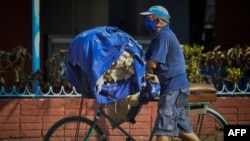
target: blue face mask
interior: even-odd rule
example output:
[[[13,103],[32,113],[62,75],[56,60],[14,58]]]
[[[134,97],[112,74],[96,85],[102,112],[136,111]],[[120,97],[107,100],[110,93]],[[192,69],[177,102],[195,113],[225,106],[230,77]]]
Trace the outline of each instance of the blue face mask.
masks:
[[[146,19],[145,18],[144,23],[145,25],[147,30],[151,33],[154,33],[156,29],[156,26],[154,24],[154,20]]]

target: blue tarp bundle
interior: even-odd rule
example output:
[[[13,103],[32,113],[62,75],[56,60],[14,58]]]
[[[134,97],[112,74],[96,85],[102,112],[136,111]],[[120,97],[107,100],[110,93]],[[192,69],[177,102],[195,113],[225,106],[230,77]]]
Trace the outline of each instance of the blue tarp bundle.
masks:
[[[68,61],[66,69],[66,76],[69,81],[74,87],[75,85],[76,90],[83,94],[88,98],[95,98],[98,104],[107,104],[124,99],[130,94],[135,94],[143,89],[142,85],[145,84],[145,58],[144,53],[141,46],[131,36],[115,27],[104,26],[102,27],[98,27],[87,30],[81,33],[74,38],[70,45],[67,61]],[[103,84],[100,92],[97,91],[97,83],[99,78],[103,75],[122,54],[125,50],[131,54],[132,54],[134,63],[134,73],[129,79],[110,84]],[[89,85],[90,91],[86,93],[86,86],[85,79]],[[84,75],[87,78],[83,78]]]

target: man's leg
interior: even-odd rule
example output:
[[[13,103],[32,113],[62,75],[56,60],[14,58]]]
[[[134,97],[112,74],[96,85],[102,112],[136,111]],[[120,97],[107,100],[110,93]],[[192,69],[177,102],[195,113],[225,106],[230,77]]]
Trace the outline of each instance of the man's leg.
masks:
[[[179,134],[179,136],[182,140],[187,141],[200,141],[197,135],[193,132],[189,133],[183,133]]]
[[[169,137],[167,136],[157,135],[156,140],[159,141],[169,141]]]

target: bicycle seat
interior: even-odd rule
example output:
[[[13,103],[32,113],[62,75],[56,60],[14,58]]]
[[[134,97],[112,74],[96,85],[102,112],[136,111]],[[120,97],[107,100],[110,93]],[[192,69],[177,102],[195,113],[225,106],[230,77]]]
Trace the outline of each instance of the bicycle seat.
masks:
[[[190,86],[190,91],[189,102],[212,102],[216,101],[216,89],[213,85],[201,83],[192,83]]]
[[[201,83],[191,83],[190,88],[190,90],[191,94],[202,93],[209,93],[207,92],[212,93],[216,93],[216,89],[213,85],[209,84]]]

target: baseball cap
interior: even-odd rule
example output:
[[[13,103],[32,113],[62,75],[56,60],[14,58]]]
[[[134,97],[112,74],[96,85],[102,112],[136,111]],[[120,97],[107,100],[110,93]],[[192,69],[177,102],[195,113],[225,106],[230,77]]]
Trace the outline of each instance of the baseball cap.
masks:
[[[163,7],[163,6],[155,5],[157,6],[153,6],[149,8],[146,12],[141,12],[140,14],[144,16],[153,14],[158,16],[162,18],[168,22],[169,22],[170,16],[169,12],[167,11],[168,10]]]

